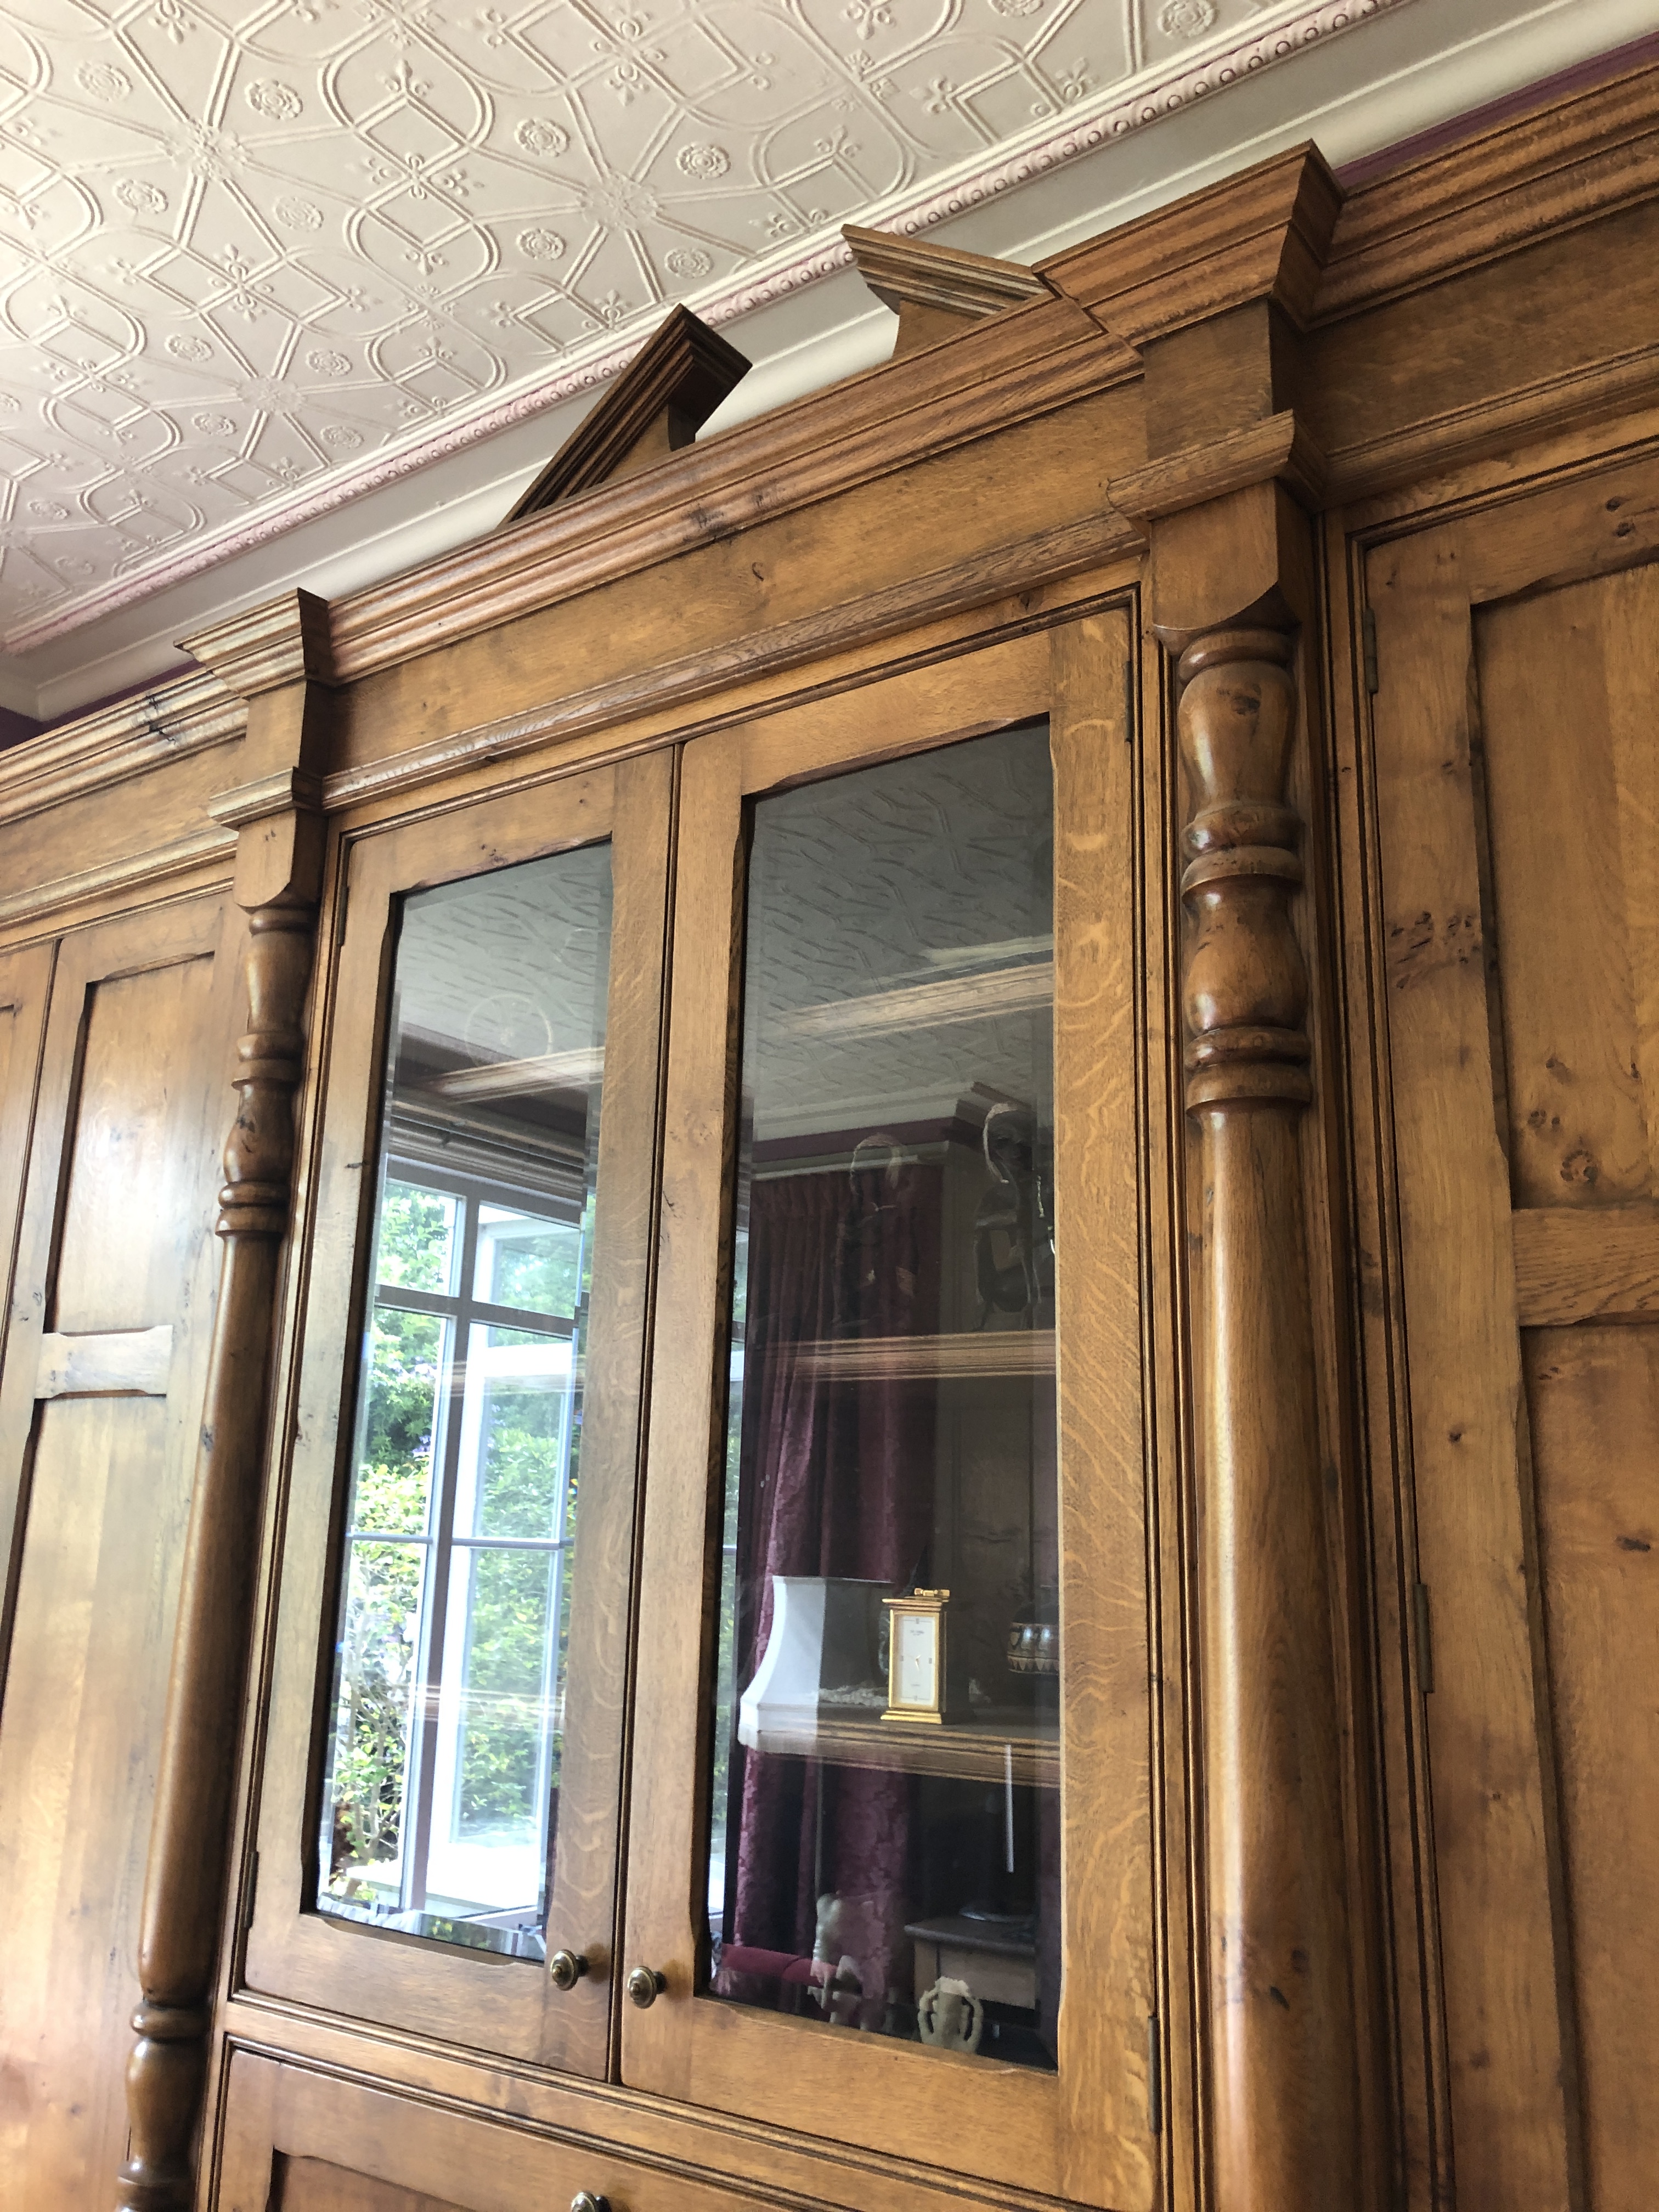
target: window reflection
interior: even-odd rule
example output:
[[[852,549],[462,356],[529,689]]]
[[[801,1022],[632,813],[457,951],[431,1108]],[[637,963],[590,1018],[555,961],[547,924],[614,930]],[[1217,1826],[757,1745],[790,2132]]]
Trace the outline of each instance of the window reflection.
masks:
[[[740,1157],[708,1911],[714,1995],[841,2028],[1051,2068],[1059,1994],[1059,1588],[1054,1425],[1052,793],[1046,726],[1012,730],[764,799],[754,806],[748,897]]]
[[[554,1858],[580,1452],[581,1392],[609,937],[609,848],[596,847],[408,899],[402,917],[375,1233],[374,1283],[362,1370],[318,1899],[321,1909],[426,1936],[538,1958]]]

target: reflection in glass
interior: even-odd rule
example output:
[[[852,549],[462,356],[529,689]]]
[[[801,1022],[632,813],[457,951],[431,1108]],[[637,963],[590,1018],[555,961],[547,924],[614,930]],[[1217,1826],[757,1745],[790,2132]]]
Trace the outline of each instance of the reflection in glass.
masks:
[[[1052,2069],[1059,1999],[1059,1587],[1054,1425],[1052,783],[1045,725],[969,741],[764,799],[754,805],[748,892],[743,1079],[708,1903],[713,1994],[850,2030]]]
[[[319,1907],[418,1935],[539,1959],[556,1849],[571,1577],[610,931],[609,848],[599,845],[406,898],[400,918],[375,1227],[374,1287],[365,1334],[319,1858]]]

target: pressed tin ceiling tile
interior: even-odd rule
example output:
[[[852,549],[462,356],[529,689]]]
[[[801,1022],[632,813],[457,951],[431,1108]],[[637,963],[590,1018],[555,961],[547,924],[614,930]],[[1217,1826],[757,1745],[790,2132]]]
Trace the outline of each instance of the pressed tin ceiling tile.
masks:
[[[919,228],[1002,178],[1052,162],[1400,0],[7,0],[0,48],[0,642],[23,651],[609,373],[681,297],[720,320],[842,264],[839,226],[852,217]]]

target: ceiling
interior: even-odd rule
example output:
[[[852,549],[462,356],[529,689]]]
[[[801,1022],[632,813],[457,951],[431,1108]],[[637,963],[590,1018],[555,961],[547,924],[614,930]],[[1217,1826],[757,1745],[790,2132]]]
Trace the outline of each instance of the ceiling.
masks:
[[[842,222],[931,228],[951,242],[1028,258],[1307,134],[1347,158],[1652,27],[1644,0],[10,0],[0,19],[0,704],[32,716],[60,714],[177,661],[172,640],[196,623],[299,580],[327,592],[357,587],[489,526],[674,298],[719,321],[760,366],[717,421],[725,423],[880,358],[892,324],[847,274]]]

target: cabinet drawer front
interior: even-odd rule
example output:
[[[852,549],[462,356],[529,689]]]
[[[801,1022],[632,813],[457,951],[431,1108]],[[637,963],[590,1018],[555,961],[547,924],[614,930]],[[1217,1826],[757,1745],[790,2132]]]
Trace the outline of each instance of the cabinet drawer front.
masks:
[[[525,2132],[502,2122],[414,2101],[397,2094],[239,2050],[231,2063],[223,2158],[213,2203],[218,2212],[522,2212],[526,2205],[561,2212],[586,2191],[616,2212],[711,2212],[744,2199],[747,2192],[692,2179],[682,2172],[637,2166],[605,2147]]]

